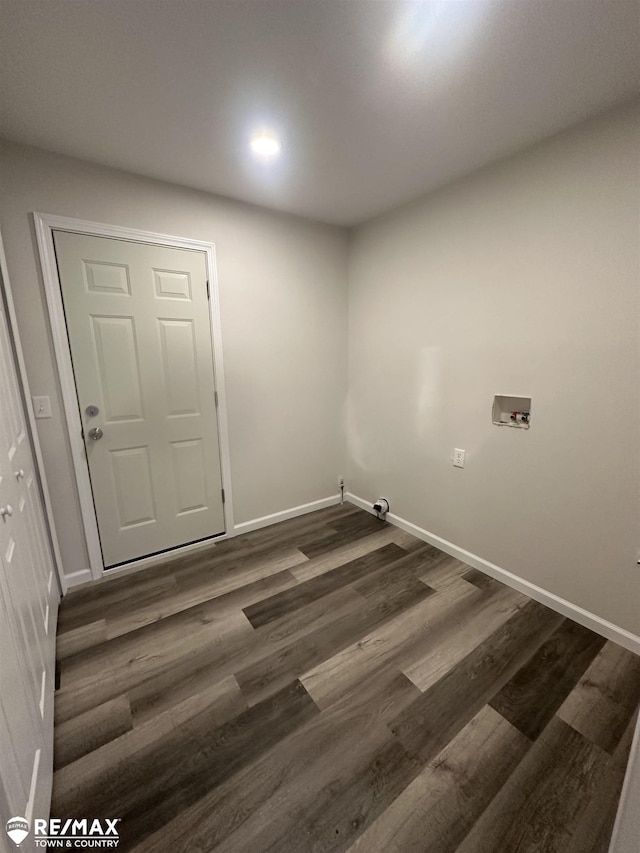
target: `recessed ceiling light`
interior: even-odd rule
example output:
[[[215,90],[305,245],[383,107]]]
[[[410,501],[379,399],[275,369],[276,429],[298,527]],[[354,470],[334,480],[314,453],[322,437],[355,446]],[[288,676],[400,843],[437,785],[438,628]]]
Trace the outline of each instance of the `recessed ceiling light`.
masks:
[[[270,160],[276,157],[280,152],[281,148],[281,144],[278,138],[271,133],[261,132],[254,135],[251,139],[250,145],[251,149],[256,156],[265,160]]]

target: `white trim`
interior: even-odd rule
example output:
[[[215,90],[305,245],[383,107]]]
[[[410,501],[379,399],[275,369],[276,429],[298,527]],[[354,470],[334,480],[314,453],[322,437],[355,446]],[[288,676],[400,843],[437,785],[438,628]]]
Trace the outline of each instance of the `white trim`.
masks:
[[[225,499],[223,507],[225,523],[225,535],[230,536],[234,528],[232,484],[230,454],[230,446],[228,430],[226,395],[224,375],[221,318],[215,244],[201,244],[206,246],[207,270],[209,285],[209,307],[213,348],[213,360],[214,380],[218,403],[217,410],[218,440],[220,452],[221,476]]]
[[[636,853],[640,848],[640,818],[638,814],[638,798],[640,794],[640,716],[637,721],[617,813],[610,844],[609,853]]]
[[[237,535],[261,528],[266,526],[340,503],[340,496],[336,495],[236,525],[232,531],[228,534],[197,542],[134,561],[125,565],[115,567],[105,571],[101,583],[108,583],[110,579],[119,575],[124,571],[134,572],[188,553],[213,547],[219,542]],[[67,577],[70,586],[74,587],[92,580],[90,569],[85,569]]]
[[[63,228],[66,220],[34,214],[34,221],[50,322],[68,432],[85,536],[90,562],[91,578],[98,579],[103,574],[103,565],[84,444],[82,436],[82,427],[78,410],[76,392],[65,322],[53,241],[52,232],[58,221]],[[74,572],[66,577],[73,577],[78,573]]]
[[[125,571],[135,571],[159,563],[164,563],[168,559],[215,546],[216,542],[221,542],[234,536],[264,527],[291,518],[341,503],[339,494],[331,497],[298,506],[248,521],[236,524],[231,532],[222,536],[216,536],[176,548],[131,562],[106,570],[102,579],[107,584],[110,578],[115,577]],[[91,579],[90,570],[86,569],[82,572],[75,572],[72,577],[78,579],[71,582],[74,587]]]
[[[392,513],[388,513],[385,520],[408,532],[482,572],[523,593],[554,610],[635,653],[640,655],[640,636],[618,626],[474,554],[465,550],[442,538]],[[348,492],[345,498],[355,505],[375,515],[372,503]]]
[[[46,214],[33,213],[34,221],[58,372],[60,382],[85,535],[89,556],[91,577],[96,580],[103,576],[104,568],[92,495],[69,347],[52,233],[55,230],[126,240],[199,251],[205,253],[210,292],[209,304],[214,364],[214,381],[218,396],[217,413],[222,485],[225,492],[224,515],[226,534],[234,529],[232,503],[231,474],[224,377],[222,341],[218,288],[214,245],[206,242],[83,220]],[[73,579],[83,571],[66,576]],[[138,565],[140,561],[134,561],[127,566]]]
[[[238,535],[268,526],[276,523],[335,505],[340,503],[340,495],[335,495],[329,497],[285,510],[238,524],[234,528],[234,534]]]
[[[93,580],[93,576],[90,568],[86,568],[66,575],[65,577],[68,588],[71,588],[89,582]]]
[[[19,331],[2,237],[0,232],[0,268],[6,305],[9,328],[16,354],[17,366],[22,392],[24,396],[24,403],[23,407],[29,428],[32,449],[35,462],[37,481],[43,501],[45,514],[55,570],[60,592],[64,593],[66,589],[66,583],[64,577],[62,560],[54,522],[52,505],[49,493],[41,449],[31,402],[31,396]]]
[[[222,534],[174,548],[110,568],[104,571],[100,582],[107,582],[114,577],[126,572],[130,573],[152,566],[197,550],[209,548],[219,542],[229,538],[235,534],[231,531],[231,534]],[[89,567],[66,576],[69,587],[74,587],[93,581],[92,573]]]

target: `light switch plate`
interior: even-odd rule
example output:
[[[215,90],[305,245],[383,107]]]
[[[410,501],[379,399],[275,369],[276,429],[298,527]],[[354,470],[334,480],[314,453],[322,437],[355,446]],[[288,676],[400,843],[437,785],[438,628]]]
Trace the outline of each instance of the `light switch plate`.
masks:
[[[32,401],[35,419],[52,418],[50,398],[47,396],[33,396]]]

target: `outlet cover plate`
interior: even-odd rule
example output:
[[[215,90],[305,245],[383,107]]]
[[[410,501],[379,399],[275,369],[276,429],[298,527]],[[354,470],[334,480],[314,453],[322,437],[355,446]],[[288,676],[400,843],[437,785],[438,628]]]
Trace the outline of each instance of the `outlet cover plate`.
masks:
[[[455,467],[464,468],[465,462],[465,455],[466,451],[463,449],[455,448],[453,456],[453,464]]]

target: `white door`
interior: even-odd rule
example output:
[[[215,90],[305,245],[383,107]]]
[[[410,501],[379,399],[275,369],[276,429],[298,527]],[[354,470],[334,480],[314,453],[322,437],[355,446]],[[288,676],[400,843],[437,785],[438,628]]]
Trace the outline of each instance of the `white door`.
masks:
[[[32,818],[34,808],[47,813],[52,773],[52,748],[55,634],[58,591],[24,408],[2,292],[0,286],[0,757],[0,773],[6,801],[4,808],[12,811],[5,819],[15,816]]]
[[[105,568],[224,533],[223,501],[205,254],[199,251],[58,231],[53,233],[79,406]]]

